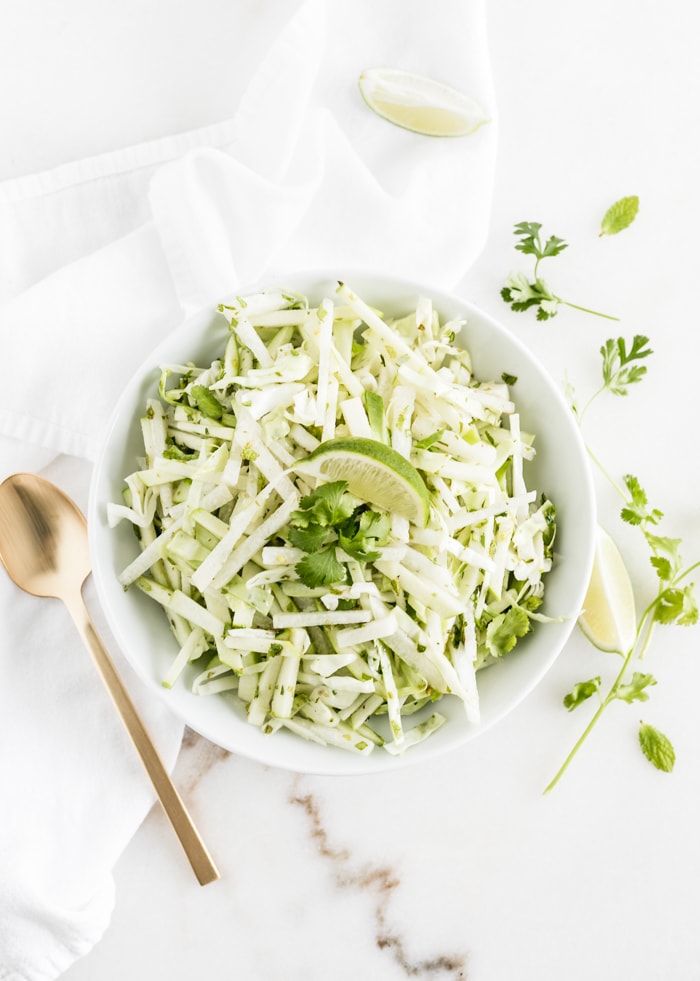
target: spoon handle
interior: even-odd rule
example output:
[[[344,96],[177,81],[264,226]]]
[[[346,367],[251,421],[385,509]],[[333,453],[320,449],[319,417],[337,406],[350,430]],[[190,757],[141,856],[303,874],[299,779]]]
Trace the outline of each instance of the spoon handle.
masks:
[[[182,845],[200,884],[204,885],[219,879],[219,873],[135,708],[113,664],[96,631],[80,593],[64,600],[83,640],[91,655],[147,771],[163,807]]]

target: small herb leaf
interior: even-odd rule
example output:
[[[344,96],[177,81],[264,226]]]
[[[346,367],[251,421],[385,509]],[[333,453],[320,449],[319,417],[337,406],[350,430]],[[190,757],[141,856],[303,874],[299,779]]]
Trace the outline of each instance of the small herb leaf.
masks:
[[[564,696],[563,703],[569,712],[574,710],[574,709],[600,690],[601,681],[601,677],[598,676],[589,680],[575,684],[572,690]]]
[[[300,578],[305,585],[311,588],[315,588],[324,585],[330,585],[344,580],[346,576],[345,566],[337,559],[334,545],[306,555],[296,564],[295,568]]]
[[[644,674],[640,672],[634,672],[630,682],[620,684],[615,691],[615,697],[630,704],[634,701],[647,701],[649,697],[646,688],[657,684],[656,679],[650,674]]]
[[[633,222],[638,212],[639,206],[639,197],[635,195],[622,198],[614,203],[607,211],[602,219],[600,236],[616,234],[625,229]]]
[[[675,762],[675,751],[668,737],[649,724],[641,723],[639,730],[639,741],[642,751],[648,760],[658,769],[665,772],[672,772]]]

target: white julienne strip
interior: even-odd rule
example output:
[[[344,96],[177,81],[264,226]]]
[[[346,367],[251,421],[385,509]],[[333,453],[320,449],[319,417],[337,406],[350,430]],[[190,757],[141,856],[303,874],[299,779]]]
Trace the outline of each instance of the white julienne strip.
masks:
[[[480,702],[476,679],[475,664],[477,656],[477,646],[474,620],[472,611],[467,607],[464,614],[464,636],[462,642],[454,648],[452,659],[463,690],[463,700],[468,720],[477,725],[480,721]]]
[[[419,575],[406,568],[403,564],[380,559],[375,562],[376,567],[390,579],[396,579],[407,593],[415,598],[427,608],[435,609],[444,618],[449,618],[457,615],[463,611],[463,601],[458,597],[448,592],[430,580],[426,581]]]
[[[378,652],[380,668],[386,696],[387,711],[391,733],[395,744],[400,746],[404,740],[404,735],[401,716],[401,707],[398,692],[389,657],[383,645],[378,645]]]
[[[338,378],[332,377],[329,381],[327,388],[327,399],[324,414],[324,420],[322,434],[322,442],[326,442],[335,436],[336,419],[339,388]]]
[[[381,619],[376,619],[362,627],[352,628],[338,631],[336,635],[336,642],[339,649],[365,644],[373,641],[388,637],[396,632],[397,624],[395,616],[391,613]]]
[[[192,624],[200,627],[205,631],[215,637],[222,637],[226,624],[179,589],[171,590],[147,578],[141,577],[135,582],[140,588],[169,611],[182,616]]]
[[[129,586],[153,566],[162,556],[163,547],[169,540],[183,525],[183,519],[176,520],[144,549],[139,554],[122,572],[118,577],[119,583],[125,587]]]
[[[408,459],[410,459],[413,440],[411,429],[411,424],[415,406],[415,393],[413,389],[404,385],[398,385],[394,387],[387,411],[387,415],[389,422],[391,442],[392,447]]]
[[[340,382],[351,396],[356,397],[361,397],[365,389],[363,385],[357,377],[352,371],[351,367],[338,350],[336,346],[333,346],[331,351],[334,370]]]
[[[404,737],[401,743],[389,743],[384,746],[385,750],[393,755],[397,755],[402,753],[421,742],[427,738],[447,721],[445,717],[439,713],[433,713],[428,719],[404,732]]]
[[[351,398],[342,401],[339,406],[351,436],[357,437],[374,438],[365,409],[360,398]]]
[[[113,528],[122,520],[127,519],[140,528],[145,528],[152,523],[157,504],[157,497],[150,492],[144,495],[143,501],[139,501],[137,507],[129,507],[125,505],[117,505],[110,502],[107,505],[107,518],[109,527]]]
[[[509,418],[511,432],[513,436],[514,444],[512,458],[512,493],[513,497],[518,498],[525,494],[527,490],[524,479],[523,472],[523,459],[520,426],[520,418],[518,413],[512,413]],[[527,514],[527,506],[522,506],[517,509],[517,520],[523,521]]]
[[[295,613],[279,613],[273,614],[273,626],[277,629],[282,629],[293,627],[326,626],[362,623],[366,622],[371,618],[371,614],[364,609],[339,611],[321,610]]]
[[[296,488],[285,472],[280,464],[267,447],[264,440],[264,435],[259,425],[245,409],[239,409],[239,424],[236,430],[234,445],[241,449],[252,449],[254,455],[251,462],[278,491],[283,497],[296,492]]]
[[[290,430],[290,436],[296,443],[300,447],[309,453],[313,452],[320,444],[320,440],[298,423],[294,423]]]
[[[254,529],[248,537],[231,552],[222,568],[211,580],[213,587],[218,588],[224,585],[244,567],[266,543],[270,537],[274,536],[287,522],[292,512],[299,506],[299,496],[296,492],[263,521],[258,528]]]
[[[427,378],[435,374],[419,351],[413,348],[402,339],[366,302],[361,299],[345,284],[340,284],[338,292],[345,300],[349,306],[371,329],[384,343],[398,354],[403,355],[406,359],[417,371],[424,372]]]
[[[223,567],[237,543],[254,520],[258,516],[264,511],[269,495],[267,487],[253,500],[232,517],[228,530],[224,536],[191,576],[191,583],[201,592],[209,586]]]
[[[272,359],[264,343],[251,323],[245,316],[239,315],[236,319],[232,320],[233,331],[240,342],[251,351],[262,367],[267,367],[273,364]]]
[[[317,385],[317,403],[316,426],[323,427],[325,420],[325,407],[328,402],[328,388],[330,376],[332,340],[333,328],[333,305],[331,301],[325,299],[320,305],[316,313],[317,323],[317,339],[319,351]]]
[[[262,653],[268,653],[272,644],[276,641],[277,637],[275,631],[262,628],[237,628],[226,631],[223,641],[226,646],[240,650]]]
[[[306,390],[306,386],[300,382],[291,382],[259,389],[249,389],[245,391],[241,389],[236,393],[236,403],[248,409],[252,416],[256,420],[277,409],[285,409],[294,404],[295,399]]]
[[[195,660],[207,649],[208,643],[201,627],[195,627],[187,636],[169,670],[163,679],[163,687],[171,688],[177,679],[190,661]]]

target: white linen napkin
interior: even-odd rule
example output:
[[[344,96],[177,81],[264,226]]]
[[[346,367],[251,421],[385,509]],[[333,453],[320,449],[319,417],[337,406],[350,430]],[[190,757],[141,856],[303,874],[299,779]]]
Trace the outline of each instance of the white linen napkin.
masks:
[[[186,316],[235,289],[267,277],[279,284],[296,269],[367,267],[450,288],[479,254],[487,233],[496,148],[496,129],[482,0],[443,0],[430,6],[416,0],[357,0],[351,5],[306,0],[272,45],[231,121],[0,185],[0,342],[5,366],[0,417],[0,479],[16,469],[43,470],[84,506],[93,458],[123,384],[156,343]],[[112,866],[154,801],[153,791],[60,604],[23,595],[0,573],[0,785],[4,790],[0,827],[0,981],[46,981],[57,976],[97,941],[108,924],[113,901]],[[378,65],[400,67],[439,78],[478,99],[493,120],[465,139],[429,139],[392,126],[367,110],[356,87],[361,70]],[[102,632],[169,766],[177,756],[183,726],[160,703],[142,692],[110,639],[88,585],[87,596]]]

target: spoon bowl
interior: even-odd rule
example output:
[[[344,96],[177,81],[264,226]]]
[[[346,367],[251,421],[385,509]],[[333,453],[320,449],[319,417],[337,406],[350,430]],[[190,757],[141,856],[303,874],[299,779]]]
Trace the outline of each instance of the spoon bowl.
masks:
[[[51,483],[31,474],[14,474],[0,485],[0,556],[9,575],[20,588],[34,596],[62,598],[67,588],[80,588],[91,571],[85,519],[73,501]]]
[[[199,882],[203,885],[218,878],[219,874],[188,813],[93,625],[82,597],[82,586],[91,570],[86,520],[75,503],[54,484],[35,474],[18,473],[8,477],[0,486],[0,560],[17,586],[34,596],[56,598],[64,602],[83,640],[91,655],[149,775],[161,802],[183,846]]]

